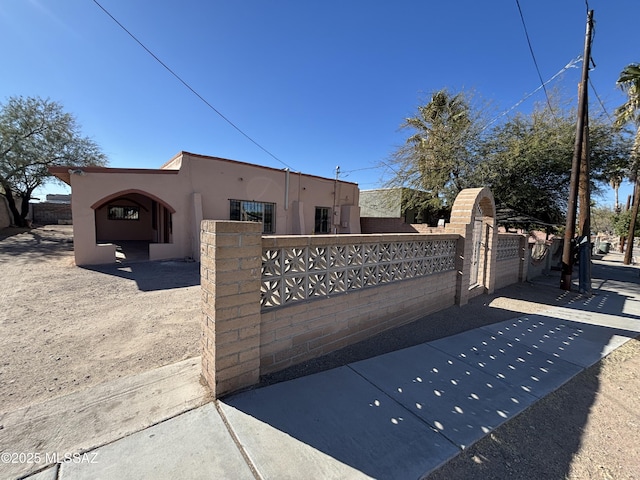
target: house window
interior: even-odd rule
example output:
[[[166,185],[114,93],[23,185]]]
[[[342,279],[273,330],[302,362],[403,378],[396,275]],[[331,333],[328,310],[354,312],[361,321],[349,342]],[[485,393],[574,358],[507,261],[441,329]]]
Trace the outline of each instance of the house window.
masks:
[[[330,233],[330,208],[326,207],[316,207],[315,212],[315,222],[314,233]]]
[[[262,223],[263,227],[263,233],[275,233],[275,204],[271,203],[237,200],[230,200],[230,220],[250,221]]]
[[[139,206],[126,206],[108,205],[108,220],[139,220]]]

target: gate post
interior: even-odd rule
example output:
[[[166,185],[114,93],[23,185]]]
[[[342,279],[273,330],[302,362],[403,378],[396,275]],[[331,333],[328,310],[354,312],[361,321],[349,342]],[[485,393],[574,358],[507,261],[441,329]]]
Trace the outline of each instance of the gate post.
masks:
[[[253,222],[222,221],[204,220],[201,224],[201,282],[202,304],[202,335],[201,339],[203,375],[215,398],[238,389],[258,383],[260,370],[260,322],[261,318],[260,295],[262,248],[262,224]]]
[[[456,263],[457,276],[456,283],[456,304],[461,305],[468,303],[471,293],[470,289],[471,267],[473,252],[473,233],[477,212],[482,211],[483,233],[484,231],[482,244],[483,250],[478,257],[481,262],[478,274],[478,293],[493,293],[495,286],[497,231],[495,201],[489,188],[482,188],[464,189],[457,196],[452,209],[450,223],[446,225],[446,232],[457,234],[461,237],[458,247]]]

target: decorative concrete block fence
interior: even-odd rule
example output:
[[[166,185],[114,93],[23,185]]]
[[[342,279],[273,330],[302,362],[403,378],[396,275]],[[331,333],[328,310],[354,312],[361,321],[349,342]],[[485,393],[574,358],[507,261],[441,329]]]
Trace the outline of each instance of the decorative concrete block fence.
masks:
[[[325,354],[456,304],[465,304],[469,298],[526,278],[526,259],[525,237],[517,235],[497,235],[495,227],[495,208],[492,195],[487,189],[463,190],[454,206],[452,220],[442,234],[322,235],[314,236],[261,236],[261,223],[203,220],[201,227],[202,321],[203,374],[215,398],[258,383],[260,376]]]

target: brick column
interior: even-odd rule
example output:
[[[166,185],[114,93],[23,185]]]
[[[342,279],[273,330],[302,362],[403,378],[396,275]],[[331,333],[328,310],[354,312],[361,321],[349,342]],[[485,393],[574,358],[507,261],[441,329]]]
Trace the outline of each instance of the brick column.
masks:
[[[216,399],[222,395],[257,383],[259,379],[260,355],[260,297],[262,238],[262,224],[253,222],[217,221],[205,220],[201,222],[201,281],[202,303],[202,335],[201,339],[203,375]]]
[[[469,294],[472,252],[474,247],[473,242],[473,232],[477,206],[481,207],[483,215],[482,221],[484,226],[486,236],[482,240],[485,251],[480,254],[482,276],[479,283],[484,289],[486,293],[493,293],[495,282],[496,259],[495,250],[497,243],[497,228],[495,216],[495,204],[492,193],[488,188],[463,189],[457,196],[453,206],[449,224],[446,225],[446,232],[457,234],[462,237],[458,244],[456,267],[458,273],[456,301],[457,305],[465,305],[469,300]]]

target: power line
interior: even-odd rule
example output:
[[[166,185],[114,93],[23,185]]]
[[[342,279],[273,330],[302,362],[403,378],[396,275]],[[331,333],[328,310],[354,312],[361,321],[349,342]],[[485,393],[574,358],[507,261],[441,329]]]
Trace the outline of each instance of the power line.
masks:
[[[163,67],[178,80],[199,99],[212,110],[231,126],[251,142],[278,162],[294,171],[292,167],[280,159],[251,137],[240,128],[211,104],[156,55],[122,24],[107,10],[96,0],[92,1],[139,45]]]
[[[385,167],[381,165],[381,166],[366,167],[357,169],[347,170],[341,172],[344,173],[342,174],[349,173],[360,171],[376,169],[384,168]]]
[[[614,123],[614,119],[612,117],[609,113],[600,97],[597,92],[590,76],[589,76],[588,80],[592,90],[596,97],[603,111],[608,118],[610,122]],[[597,22],[593,21],[592,32],[592,37],[591,42],[593,46],[595,41],[596,31],[596,23]],[[588,0],[584,0],[587,8],[587,14],[590,12]],[[596,64],[592,57],[590,61],[594,69],[596,68]]]
[[[608,118],[613,124],[614,120],[609,113],[606,108],[603,102],[598,94],[592,81],[590,77],[589,79],[589,83],[602,109]]]
[[[522,10],[520,5],[519,0],[516,0],[516,2],[521,19],[524,31],[533,61],[541,84],[545,94],[549,108],[553,116],[557,119],[554,112],[550,101],[549,96],[544,83],[532,46],[524,18]]]
[[[576,68],[577,64],[582,60],[582,56],[580,55],[572,60],[554,75],[535,89],[526,95],[520,100],[510,108],[506,110],[499,115],[494,118],[485,125],[482,130],[484,131],[486,129],[500,118],[506,115],[518,107],[537,92],[542,89],[551,82],[566,71],[571,68]]]

